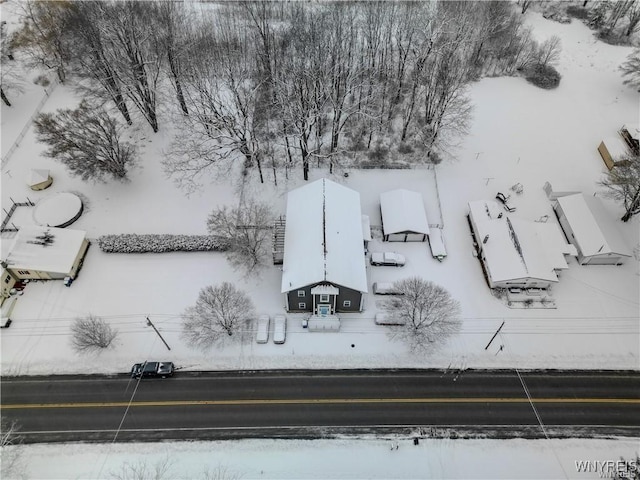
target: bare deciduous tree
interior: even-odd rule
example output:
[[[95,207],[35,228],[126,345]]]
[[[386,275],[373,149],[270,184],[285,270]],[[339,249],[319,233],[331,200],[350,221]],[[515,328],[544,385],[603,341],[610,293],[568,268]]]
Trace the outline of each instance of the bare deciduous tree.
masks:
[[[623,73],[623,77],[625,77],[624,84],[629,85],[635,88],[640,92],[640,48],[635,48],[631,54],[627,58],[626,62],[622,64],[620,68]]]
[[[38,140],[49,146],[45,154],[64,163],[72,174],[79,176],[84,180],[92,180],[105,181],[106,176],[121,181],[126,180],[127,170],[136,161],[136,149],[134,145],[122,141],[123,132],[117,121],[109,116],[107,112],[99,108],[93,108],[84,100],[76,110],[58,110],[56,114],[47,113],[39,114],[34,123]]]
[[[58,77],[61,82],[65,82],[70,55],[70,38],[68,34],[71,6],[70,2],[52,2],[37,0],[27,0],[23,2],[19,2],[21,19],[23,23],[20,29],[16,31],[12,44],[27,56],[29,66],[44,67],[56,71]]]
[[[618,164],[608,172],[606,178],[599,183],[607,188],[606,195],[623,204],[625,212],[621,219],[624,222],[629,221],[632,217],[640,212],[640,155],[628,155],[618,159]]]
[[[240,269],[244,270],[247,275],[255,273],[266,264],[274,216],[269,205],[259,203],[249,198],[240,207],[232,209],[223,206],[212,212],[207,221],[207,227],[210,234],[227,239],[231,248],[227,252],[227,257],[231,264]]]
[[[224,282],[220,285],[215,287],[209,286],[201,290],[195,305],[186,309],[183,315],[183,338],[191,345],[204,350],[214,345],[221,345],[229,341],[242,341],[243,336],[254,313],[252,301],[244,292],[238,290],[230,283]]]
[[[0,24],[0,96],[5,105],[12,106],[7,94],[14,92],[22,92],[22,80],[18,72],[17,63],[13,57],[11,51],[11,40],[7,32],[7,22]]]
[[[101,318],[91,315],[84,318],[77,318],[71,326],[71,330],[72,336],[71,341],[73,349],[77,352],[81,353],[93,351],[98,351],[109,347],[118,335],[118,331],[113,328],[105,321]]]
[[[430,349],[434,341],[441,341],[458,330],[460,323],[458,316],[460,311],[459,302],[452,298],[447,290],[438,285],[418,277],[411,277],[394,283],[394,289],[403,293],[384,300],[382,308],[390,316],[405,323],[393,331],[392,336],[406,343],[412,351]]]
[[[543,42],[540,46],[538,52],[538,64],[539,64],[545,67],[548,65],[554,66],[557,62],[559,58],[561,51],[561,39],[557,36],[554,35]]]

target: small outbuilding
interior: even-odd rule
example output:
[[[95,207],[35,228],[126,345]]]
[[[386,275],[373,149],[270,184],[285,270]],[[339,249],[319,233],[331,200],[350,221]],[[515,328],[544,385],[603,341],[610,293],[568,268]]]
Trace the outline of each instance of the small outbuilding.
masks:
[[[89,246],[89,242],[84,231],[50,227],[34,226],[25,226],[20,228],[14,239],[7,256],[3,262],[5,268],[16,280],[33,279],[63,279],[67,277],[74,279],[82,265]]]
[[[43,169],[32,169],[29,174],[27,178],[27,183],[30,188],[35,191],[43,190],[47,188],[52,184],[53,180],[50,174],[49,170]]]
[[[609,171],[617,165],[624,162],[621,158],[629,154],[630,153],[624,141],[618,137],[607,137],[598,145],[598,151]]]
[[[386,192],[380,194],[380,203],[383,231],[383,240],[393,242],[422,242],[426,241],[429,234],[429,226],[422,196],[420,193],[404,189],[398,189]]]
[[[620,265],[633,254],[626,244],[617,228],[613,219],[605,210],[599,198],[579,193],[558,198],[552,205],[568,241],[574,245],[577,250],[579,263],[585,265]]]
[[[619,133],[627,144],[633,153],[637,155],[640,153],[640,123],[636,122],[630,122],[623,125]]]

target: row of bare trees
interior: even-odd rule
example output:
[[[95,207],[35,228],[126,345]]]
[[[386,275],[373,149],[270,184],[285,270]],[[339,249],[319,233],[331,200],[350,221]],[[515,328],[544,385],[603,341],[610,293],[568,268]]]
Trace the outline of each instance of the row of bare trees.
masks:
[[[23,3],[24,26],[13,38],[12,45],[25,53],[32,63],[55,70],[62,81],[71,76],[86,96],[115,107],[128,125],[141,116],[156,133],[161,127],[162,115],[173,113],[169,120],[181,126],[164,159],[165,168],[182,184],[191,188],[205,172],[216,166],[227,173],[229,161],[242,160],[246,172],[255,170],[263,182],[266,169],[272,170],[274,182],[281,168],[301,167],[306,180],[313,161],[332,169],[354,153],[404,143],[428,157],[434,149],[445,147],[465,130],[471,108],[465,92],[469,82],[483,75],[512,74],[542,54],[513,5],[506,2],[337,2],[313,4],[298,2],[232,2],[219,4],[180,2],[110,1],[61,2],[28,0]]]

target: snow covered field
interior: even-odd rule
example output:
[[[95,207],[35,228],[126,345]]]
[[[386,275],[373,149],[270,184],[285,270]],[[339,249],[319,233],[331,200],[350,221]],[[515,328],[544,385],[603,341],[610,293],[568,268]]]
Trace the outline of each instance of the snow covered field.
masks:
[[[252,296],[258,313],[281,314],[280,269],[271,266],[258,278],[242,278],[219,253],[185,253],[132,255],[104,254],[93,244],[78,280],[68,289],[59,282],[32,282],[15,306],[11,328],[1,330],[1,375],[126,372],[134,362],[146,359],[171,360],[184,369],[414,367],[579,368],[636,369],[640,368],[640,269],[634,258],[621,267],[588,267],[572,261],[553,290],[557,310],[512,310],[489,292],[472,248],[466,216],[468,200],[488,199],[520,182],[525,193],[511,196],[519,216],[532,221],[546,215],[555,220],[542,186],[546,180],[559,189],[581,190],[587,194],[602,193],[596,183],[606,170],[596,148],[602,137],[611,136],[624,123],[638,118],[638,93],[624,85],[617,69],[631,49],[598,43],[580,22],[560,26],[531,11],[527,17],[540,39],[559,34],[563,48],[558,69],[563,77],[557,90],[543,91],[518,78],[490,78],[472,85],[470,92],[475,108],[472,129],[452,158],[437,167],[437,180],[442,212],[437,206],[433,171],[351,171],[349,177],[332,178],[360,192],[363,212],[370,215],[372,225],[380,225],[378,198],[380,192],[400,187],[422,192],[430,223],[443,223],[449,257],[442,264],[432,259],[426,244],[391,246],[409,259],[404,269],[368,268],[368,284],[419,274],[447,288],[462,304],[463,330],[429,355],[416,357],[388,337],[386,327],[374,325],[375,299],[370,295],[363,315],[345,315],[340,333],[308,333],[292,314],[284,346],[252,343],[205,352],[192,351],[180,338],[180,313],[195,301],[201,287],[229,280]],[[46,445],[23,447],[29,478],[92,478],[106,475],[124,461],[132,461],[132,451],[149,462],[170,454],[176,478],[196,478],[203,469],[224,465],[244,478],[599,478],[598,473],[577,474],[573,460],[614,460],[637,452],[637,441],[488,441],[432,440],[415,447],[404,441],[398,451],[389,451],[388,440],[300,442],[255,441],[197,444],[113,445],[105,452],[103,447]],[[86,200],[85,212],[71,228],[86,230],[90,239],[106,233],[206,233],[206,217],[216,205],[235,205],[239,187],[231,182],[210,185],[188,197],[165,177],[158,159],[171,138],[166,132],[153,135],[141,127],[133,133],[145,153],[129,184],[87,184],[69,176],[62,165],[44,157],[31,128],[2,169],[2,206],[8,209],[12,199],[37,201],[54,193],[72,191]],[[69,346],[69,326],[74,317],[98,314],[120,331],[115,347],[95,356],[77,356]],[[43,88],[30,83],[11,108],[1,105],[1,154],[8,152],[43,95]],[[287,191],[303,183],[297,169],[288,181],[280,180],[278,189],[252,182],[245,193],[270,199],[277,213],[283,213]],[[25,183],[31,168],[49,169],[55,183],[43,192],[32,192]],[[59,85],[50,94],[42,111],[72,106],[79,100],[67,89]],[[618,226],[631,249],[639,243],[639,218]],[[21,207],[13,218],[17,226],[32,222],[30,208]],[[144,319],[150,316],[173,350],[169,353]],[[506,326],[488,351],[483,349],[503,320]],[[621,207],[604,199],[611,216],[621,217]],[[12,242],[9,236],[2,236],[2,257]],[[374,251],[384,249],[379,237],[369,247]],[[326,171],[312,171],[312,179],[329,176]]]
[[[605,463],[605,476],[601,475],[602,462],[617,462],[621,455],[630,458],[637,449],[637,442],[628,440],[423,440],[416,447],[410,439],[387,438],[382,439],[290,441],[276,440],[249,440],[225,442],[191,442],[185,443],[88,445],[84,444],[54,445],[33,445],[21,447],[29,478],[56,479],[83,478],[120,478],[125,464],[138,467],[145,466],[150,473],[158,465],[168,465],[166,479],[218,479],[222,480],[273,479],[479,479],[556,479],[560,478],[581,480],[611,478],[610,465]],[[590,467],[582,463],[579,472],[576,462],[591,462]]]

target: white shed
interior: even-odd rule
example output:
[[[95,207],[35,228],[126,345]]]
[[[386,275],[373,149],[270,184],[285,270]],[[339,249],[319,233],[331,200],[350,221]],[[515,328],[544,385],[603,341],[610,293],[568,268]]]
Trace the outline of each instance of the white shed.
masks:
[[[600,200],[596,197],[579,193],[572,195],[561,197],[556,200],[553,207],[567,238],[576,248],[578,252],[578,260],[580,264],[599,265],[620,265],[633,254],[622,238],[613,219],[605,210]]]
[[[386,192],[380,195],[381,214],[383,227],[383,241],[409,242],[425,242],[429,233],[429,227],[422,197],[420,193],[403,189],[398,189]]]
[[[43,169],[32,169],[29,174],[27,178],[27,183],[30,188],[35,191],[40,190],[46,189],[52,184],[53,180],[50,174],[49,170]]]

